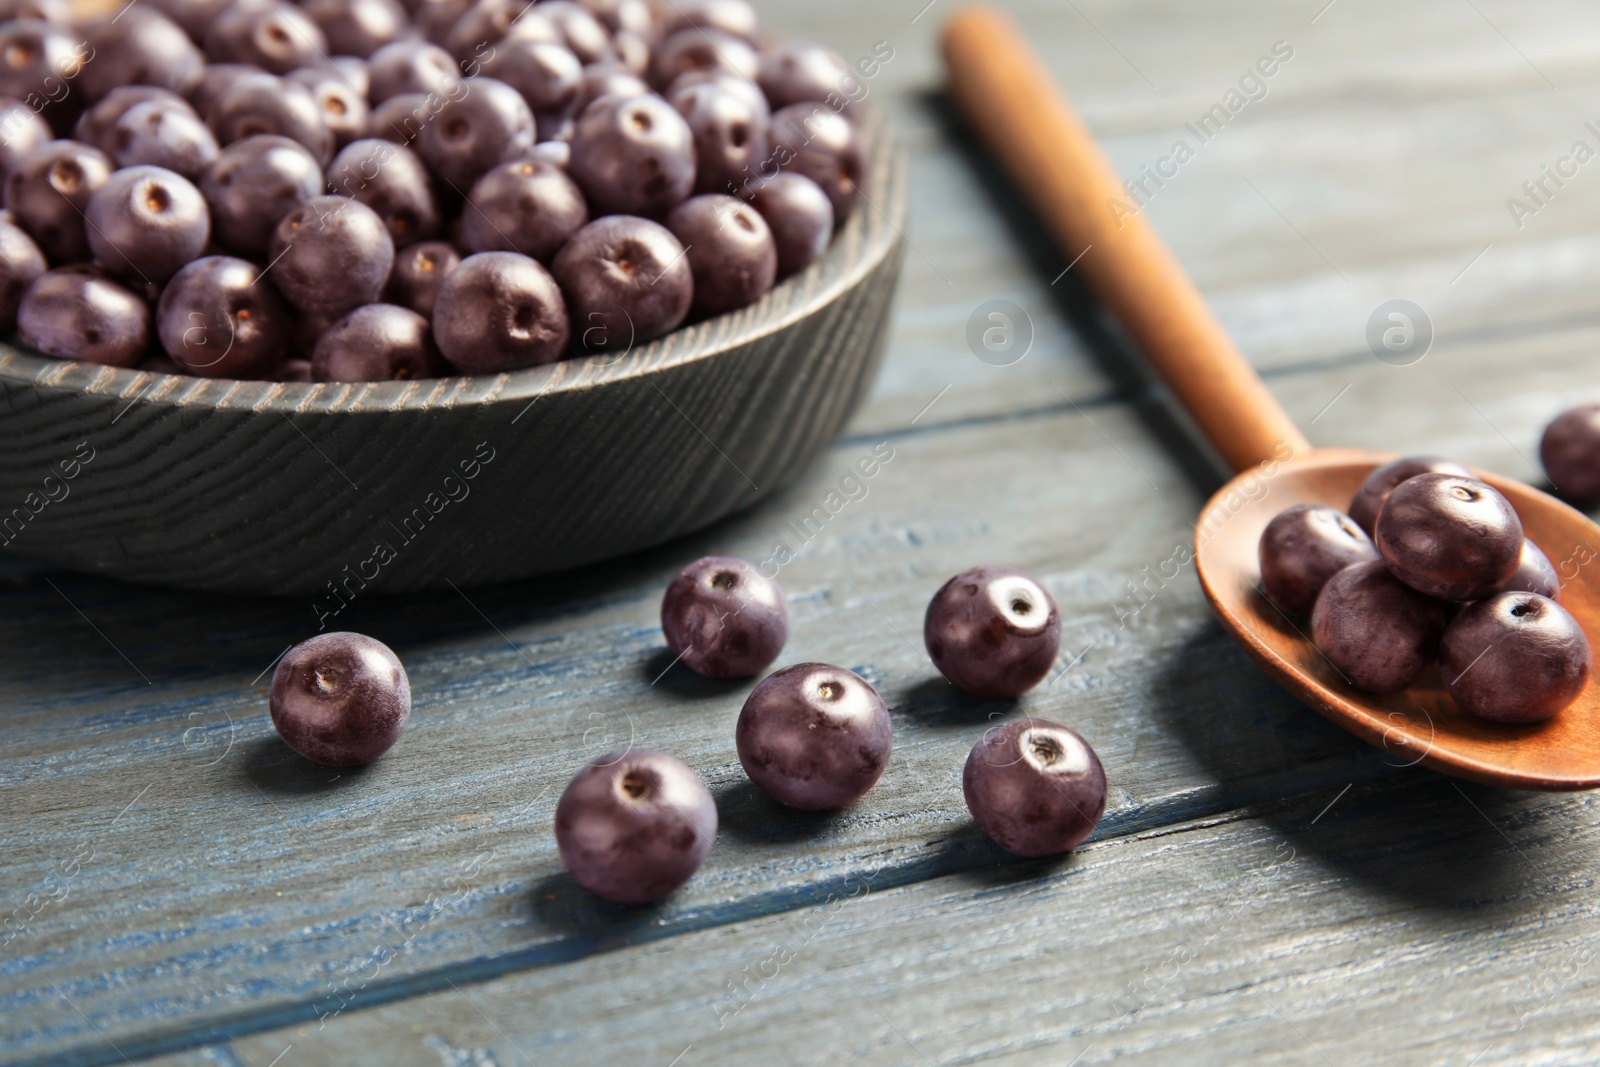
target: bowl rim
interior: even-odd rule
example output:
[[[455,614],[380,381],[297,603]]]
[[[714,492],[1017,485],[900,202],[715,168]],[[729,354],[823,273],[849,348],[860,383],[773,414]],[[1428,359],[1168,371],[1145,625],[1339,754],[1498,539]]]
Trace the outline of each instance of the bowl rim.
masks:
[[[0,383],[53,393],[128,401],[128,406],[274,411],[301,414],[369,413],[373,411],[426,410],[469,404],[525,404],[524,412],[546,395],[584,391],[625,381],[645,379],[723,355],[797,324],[851,289],[904,239],[907,161],[880,112],[873,110],[860,128],[871,162],[868,183],[855,210],[835,233],[823,258],[783,280],[748,306],[679,329],[615,357],[571,356],[550,363],[501,373],[398,381],[313,383],[211,378],[111,366],[35,354],[6,340],[0,342]]]

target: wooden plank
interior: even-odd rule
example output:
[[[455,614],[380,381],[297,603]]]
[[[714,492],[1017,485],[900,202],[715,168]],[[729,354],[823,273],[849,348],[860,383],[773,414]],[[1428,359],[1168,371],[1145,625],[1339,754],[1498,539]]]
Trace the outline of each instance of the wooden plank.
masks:
[[[132,1049],[156,1049],[313,1016],[337,1001],[338,985],[402,930],[408,947],[362,990],[368,1001],[405,997],[465,974],[488,975],[594,952],[593,909],[561,876],[547,826],[556,793],[579,764],[629,737],[676,751],[708,776],[723,808],[722,844],[682,895],[640,922],[655,936],[706,928],[822,898],[865,869],[885,885],[910,883],[969,865],[971,856],[946,844],[966,824],[956,777],[966,750],[992,716],[1013,708],[960,700],[930,673],[915,637],[925,599],[947,574],[981,559],[1008,559],[1039,575],[1063,604],[1065,656],[1083,656],[1058,682],[1023,699],[1020,709],[1077,724],[1099,748],[1114,785],[1103,837],[1383,773],[1386,758],[1317,720],[1273,688],[1220,636],[1190,580],[1156,584],[1143,607],[1126,586],[1173,555],[1204,492],[1143,428],[1144,413],[1117,404],[1075,411],[1066,401],[1047,414],[901,434],[863,502],[845,506],[779,575],[792,596],[793,634],[784,659],[829,659],[856,668],[884,691],[896,720],[898,755],[882,786],[855,810],[824,819],[780,812],[744,785],[729,739],[745,686],[712,684],[669,671],[654,621],[657,594],[680,561],[711,549],[763,559],[879,441],[848,438],[801,489],[696,541],[546,585],[356,604],[340,622],[390,641],[409,665],[418,697],[414,729],[394,752],[362,775],[311,773],[271,739],[252,677],[315,621],[304,603],[244,602],[122,587],[61,575],[21,575],[6,590],[3,681],[11,695],[0,772],[20,832],[5,858],[4,883],[20,900],[87,842],[95,858],[76,873],[68,897],[41,910],[0,968],[0,1013],[16,1022],[11,1048],[58,1062],[97,1062],[109,1055],[95,1030]],[[1292,411],[1313,410],[1356,383],[1312,430],[1353,444],[1428,444],[1515,475],[1516,449],[1548,415],[1548,398],[1600,339],[1593,328],[1540,338],[1543,361],[1533,373],[1513,356],[1522,341],[1451,350],[1403,369],[1368,360],[1277,379]],[[1473,409],[1447,387],[1459,377],[1501,431],[1468,423]]]
[[[184,1067],[217,1062],[264,1067],[279,1056],[302,1067],[391,1065],[623,1063],[720,1065],[780,1061],[792,1064],[1209,1064],[1450,1063],[1496,1065],[1593,1063],[1597,1048],[1592,1019],[1600,1005],[1600,915],[1590,889],[1600,850],[1600,799],[1591,794],[1555,797],[1495,791],[1416,771],[1386,785],[1355,784],[1215,820],[1088,845],[1068,862],[997,865],[884,892],[866,878],[801,911],[634,946],[505,979],[235,1041],[213,1061],[194,1055],[154,1061]],[[957,833],[945,847],[985,851],[968,833]],[[626,937],[620,917],[604,928]]]

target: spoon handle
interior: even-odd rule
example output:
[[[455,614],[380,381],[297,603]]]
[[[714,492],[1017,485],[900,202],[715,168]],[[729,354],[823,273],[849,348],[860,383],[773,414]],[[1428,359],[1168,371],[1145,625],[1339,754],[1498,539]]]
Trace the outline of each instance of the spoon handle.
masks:
[[[1103,303],[1116,315],[1219,453],[1236,472],[1265,461],[1309,452],[1309,445],[1213,317],[1196,289],[1138,208],[1041,62],[1009,18],[990,8],[975,5],[958,10],[945,25],[943,41],[951,94],[973,127],[1048,226],[1063,254],[1085,275]]]

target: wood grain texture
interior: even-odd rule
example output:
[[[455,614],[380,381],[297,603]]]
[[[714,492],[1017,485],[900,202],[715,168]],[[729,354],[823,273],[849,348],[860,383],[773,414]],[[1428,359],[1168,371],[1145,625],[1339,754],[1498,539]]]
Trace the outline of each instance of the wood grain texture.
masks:
[[[657,544],[713,522],[793,480],[836,435],[867,389],[881,355],[900,258],[906,205],[905,166],[886,132],[877,133],[864,206],[842,227],[825,257],[745,309],[680,330],[621,355],[578,359],[506,374],[405,382],[326,384],[216,381],[47,359],[0,347],[0,498],[23,505],[0,516],[10,550],[62,566],[138,581],[260,595],[321,595],[331,604],[350,595],[491,584],[569,568]],[[75,455],[93,455],[94,465],[62,501],[45,506],[41,486]]]
[[[372,632],[399,648],[418,687],[416,729],[369,774],[331,781],[304,773],[269,739],[259,672],[317,625],[311,599],[273,601],[150,590],[0,558],[0,916],[43,905],[0,953],[0,1063],[117,1063],[165,1048],[205,1067],[308,1062],[357,1062],[366,1047],[396,1050],[401,1064],[523,1064],[463,1001],[459,1029],[440,1002],[526,978],[521,997],[482,1006],[536,1063],[643,1051],[706,1005],[779,947],[776,933],[861,884],[907,887],[848,904],[881,907],[842,937],[862,955],[828,958],[935,1062],[1070,1063],[1077,1003],[1120,1017],[1109,999],[1163,964],[1214,896],[1277,854],[1237,807],[1297,795],[1293,818],[1307,826],[1346,783],[1390,777],[1386,759],[1295,704],[1222,635],[1187,572],[1146,602],[1126,599],[1173,553],[1218,479],[1125,359],[1061,259],[936,101],[938,7],[817,3],[762,6],[775,33],[822,39],[852,58],[889,39],[898,55],[871,87],[912,156],[909,243],[882,374],[845,438],[786,491],[714,528],[601,568],[492,590],[358,598],[331,623]],[[1013,9],[1119,169],[1131,175],[1280,35],[1297,46],[1295,64],[1146,210],[1225,325],[1314,444],[1441,453],[1527,480],[1540,426],[1562,407],[1595,394],[1600,182],[1573,182],[1521,232],[1509,226],[1503,199],[1583,127],[1600,70],[1600,14],[1580,4],[1476,3],[1516,47],[1466,4],[1341,0],[1318,21],[1299,3],[1018,0]],[[1518,1030],[1488,1009],[1571,969],[1568,948],[1590,944],[1588,798],[1517,798],[1462,788],[1555,878],[1519,881],[1503,840],[1426,772],[1410,772],[1357,823],[1346,849],[1240,915],[1260,936],[1163,989],[1142,1021],[1102,1048],[1160,1063],[1306,1057],[1265,996],[1327,1048],[1352,1059],[1466,1063],[1494,1036],[1482,1064],[1592,1061],[1593,985],[1557,976],[1560,994]],[[1096,850],[1146,830],[1163,834],[1100,889],[1049,898],[965,830],[956,769],[994,710],[943,696],[914,640],[926,597],[950,572],[982,560],[1011,561],[1044,578],[1066,611],[1073,670],[1020,706],[1082,727],[1105,759],[1115,792]],[[834,822],[794,821],[740,788],[729,739],[742,692],[667,673],[654,617],[659,591],[678,564],[711,550],[763,559],[884,439],[897,456],[782,569],[796,624],[789,653],[861,667],[889,697],[897,730],[897,764],[865,806]],[[631,733],[681,753],[715,780],[725,828],[708,866],[671,909],[624,926],[561,883],[547,831],[554,793],[586,755]],[[698,1043],[678,1067],[801,1057],[819,1036],[854,1035],[868,1062],[922,1062],[847,985],[789,997],[778,984],[739,1016],[734,1044]],[[1434,351],[1411,368],[1379,365],[1362,337],[1371,308],[1394,295],[1420,300],[1439,327]],[[963,330],[975,306],[995,296],[1023,305],[1036,327],[1033,353],[1007,368],[974,360]],[[350,999],[326,1029],[270,1047],[237,1036],[314,1020]],[[1051,942],[1082,913],[1112,924],[1104,944]],[[1184,854],[1174,823],[1216,812],[1200,848]],[[58,900],[64,862],[92,849]],[[1229,856],[1229,865],[1197,869],[1184,855]],[[1360,784],[1312,828],[1332,826]],[[371,1017],[394,1032],[341,1028]]]
[[[1426,776],[1390,785],[1354,784],[1216,819],[1089,845],[1068,861],[982,869],[882,892],[867,877],[793,913],[615,950],[583,961],[333,1019],[235,1041],[218,1060],[199,1054],[153,1061],[171,1067],[267,1067],[276,1057],[305,1067],[580,1066],[599,1056],[614,1063],[828,1064],[1189,1065],[1467,1064],[1518,1067],[1532,1062],[1578,1066],[1595,1060],[1594,1012],[1600,1005],[1600,927],[1591,891],[1600,799],[1588,794],[1553,801]]]

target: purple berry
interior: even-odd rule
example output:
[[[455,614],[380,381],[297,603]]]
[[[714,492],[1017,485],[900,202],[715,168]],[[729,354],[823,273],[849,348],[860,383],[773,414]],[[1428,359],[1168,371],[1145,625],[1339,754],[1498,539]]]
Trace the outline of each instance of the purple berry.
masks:
[[[279,662],[272,679],[269,709],[275,730],[290,747],[309,760],[329,767],[352,767],[372,762],[395,744],[406,724],[412,707],[409,681],[401,662],[391,649],[371,637],[349,632],[329,632],[313,637],[291,648]]]
[[[202,40],[211,21],[226,7],[237,0],[142,0],[145,4],[164,14],[181,28],[196,42]]]
[[[387,291],[389,301],[412,310],[431,321],[438,293],[446,277],[462,261],[459,252],[446,241],[424,241],[407,247],[397,252]]]
[[[605,96],[617,96],[628,97],[651,93],[651,87],[636,74],[619,64],[600,63],[583,68],[577,113],[581,113],[594,101]]]
[[[200,80],[186,96],[189,103],[201,117],[207,116],[220,97],[233,83],[242,78],[263,73],[262,69],[251,64],[233,63],[211,63],[204,68]],[[126,87],[126,90],[113,90],[106,99],[123,91],[145,87]]]
[[[1380,554],[1396,577],[1428,596],[1461,601],[1479,599],[1502,585],[1516,571],[1524,540],[1522,525],[1512,505],[1492,487],[1469,477],[1429,472],[1409,478],[1393,489],[1379,514],[1374,539]]]
[[[449,35],[455,25],[474,5],[473,0],[414,0],[412,14],[414,27],[424,39],[436,45],[445,46]]]
[[[859,88],[861,84],[842,57],[837,53],[820,45],[803,42],[783,42],[762,53],[757,81],[774,109],[780,109],[797,103],[820,102],[839,107],[849,114],[853,97],[852,86]]]
[[[759,72],[759,58],[754,48],[743,39],[716,29],[692,28],[678,31],[665,38],[655,50],[651,59],[651,78],[656,85],[667,88],[679,76],[691,70],[721,70],[754,83]]]
[[[328,54],[327,41],[319,28],[298,8],[290,4],[271,3],[267,4],[237,3],[222,10],[207,28],[203,42],[207,57],[212,63],[249,64],[279,75],[316,63],[319,58]]]
[[[1441,473],[1464,477],[1472,476],[1467,469],[1449,460],[1433,456],[1411,456],[1398,459],[1377,467],[1363,483],[1350,505],[1348,515],[1370,537],[1373,533],[1379,512],[1391,493],[1400,483],[1420,474]]]
[[[521,94],[536,119],[537,140],[549,140],[552,134],[576,114],[583,82],[583,69],[577,57],[562,45],[533,40],[510,40],[496,48],[495,55],[483,65],[483,74],[503,81]],[[544,7],[554,0],[546,0]]]
[[[93,53],[90,47],[60,27],[38,19],[18,18],[0,24],[0,95],[16,99],[41,109],[48,121],[65,107],[74,109],[71,82],[81,76]]]
[[[444,98],[436,94],[406,93],[393,96],[370,110],[366,136],[404,145],[413,145],[421,130],[433,120],[439,108],[443,106]]]
[[[1550,718],[1577,698],[1589,677],[1592,663],[1590,647],[1583,630],[1570,613],[1550,599],[1530,592],[1506,592],[1464,607],[1445,632],[1441,650],[1441,675],[1452,697],[1470,714],[1496,722],[1527,723]]]
[[[107,138],[113,159],[118,168],[145,165],[158,166],[177,173],[192,181],[198,181],[220,152],[219,146],[211,131],[188,106],[166,101],[153,100],[140,103],[128,109],[114,124]]]
[[[531,0],[478,0],[469,3],[440,37],[428,36],[447,49],[469,74],[489,56],[515,26],[520,36],[559,43],[559,33],[537,14],[528,10],[532,5]]]
[[[570,172],[584,192],[595,214],[662,215],[691,194],[695,179],[695,158],[692,134],[682,116],[662,98],[651,96],[605,97],[592,104],[579,119],[572,143]]]
[[[163,349],[186,373],[213,378],[251,379],[266,376],[281,361],[290,335],[291,315],[272,284],[260,284],[261,272],[253,263],[229,257],[211,256],[195,260],[176,273],[163,290],[156,312],[157,328]]]
[[[49,126],[39,114],[21,101],[0,96],[0,178],[10,171],[21,156],[32,149],[49,142],[53,135]]]
[[[705,194],[688,199],[667,215],[666,224],[684,246],[694,281],[693,315],[708,317],[747,306],[772,288],[777,274],[777,254],[771,232],[761,215],[745,203],[722,194]]]
[[[102,22],[86,33],[87,44],[93,49],[93,58],[85,61],[74,87],[81,90],[89,100],[99,100],[118,86],[141,84],[158,86],[182,94],[192,90],[199,81],[205,62],[201,52],[182,29],[163,15],[143,7],[130,7],[120,11],[115,19]]]
[[[225,147],[202,178],[200,186],[211,213],[213,234],[219,246],[244,256],[264,260],[276,224],[295,207],[321,194],[325,184],[322,169],[315,157],[303,147],[290,139],[274,135],[258,135]]]
[[[1106,782],[1103,767],[1091,746],[1074,729],[1046,720],[1028,718],[1010,721],[987,731],[970,752],[963,773],[963,790],[968,810],[984,833],[1006,850],[1029,858],[1071,852],[1093,832],[1105,808]]]
[[[378,300],[388,280],[394,257],[394,247],[382,218],[364,203],[341,196],[318,196],[291,210],[278,224],[268,250],[271,275],[275,286],[289,302],[308,314],[331,319]]]
[[[369,118],[369,107],[365,97],[341,71],[331,68],[308,68],[292,72],[286,80],[300,85],[307,89],[317,106],[324,125],[332,135],[335,151],[366,135]]]
[[[132,108],[143,103],[156,102],[195,114],[194,109],[183,96],[163,88],[141,85],[128,85],[115,88],[81,114],[74,125],[73,139],[101,150],[110,155],[115,151],[111,136],[116,123]]]
[[[4,207],[11,213],[16,223],[33,237],[52,264],[59,265],[89,259],[90,251],[83,214],[91,196],[109,177],[113,168],[105,154],[94,148],[68,140],[54,140],[31,150],[20,158],[5,178]]]
[[[1496,591],[1497,593],[1512,592],[1534,593],[1552,600],[1558,600],[1561,587],[1560,579],[1554,566],[1544,552],[1530,540],[1525,538],[1516,570]]]
[[[758,16],[752,5],[745,0],[675,0],[662,8],[660,33],[667,36],[689,29],[715,30],[736,36],[747,42],[754,44],[760,40],[761,33]]]
[[[410,309],[388,304],[372,303],[355,309],[322,332],[315,345],[311,362],[314,380],[328,382],[399,381],[441,376],[447,369],[432,340],[428,320]]]
[[[1302,615],[1310,613],[1324,584],[1346,566],[1379,558],[1370,538],[1346,515],[1329,506],[1304,504],[1289,508],[1272,519],[1263,532],[1257,551],[1265,596],[1285,614]]]
[[[740,678],[754,676],[770,665],[781,651],[788,634],[788,616],[785,596],[780,586],[747,561],[733,557],[713,556],[702,558],[680,571],[667,588],[661,607],[661,623],[669,648],[679,662],[703,676],[715,678]]]
[[[736,745],[740,762],[753,782],[776,801],[799,810],[836,810],[854,803],[872,789],[888,766],[892,744],[892,724],[881,697],[863,678],[848,669],[817,663],[804,663],[782,669],[760,682],[747,698],[736,724]]]
[[[455,369],[465,374],[496,373],[560,360],[570,339],[566,306],[555,280],[545,268],[530,257],[508,252],[487,252],[467,257],[447,276],[437,296],[433,316],[434,338],[441,352]]]
[[[562,861],[578,885],[606,899],[623,904],[644,904],[664,899],[687,882],[708,855],[715,840],[718,820],[715,803],[698,774],[670,754],[648,749],[632,749],[604,755],[578,773],[564,792],[556,808],[554,829]]]
[[[453,91],[461,79],[460,71],[450,54],[436,45],[416,40],[400,40],[384,46],[373,53],[368,60],[369,85],[367,97],[374,106],[398,96],[414,93],[436,93],[442,97]]]
[[[760,213],[772,232],[777,254],[777,275],[781,278],[809,266],[826,252],[832,235],[834,220],[832,204],[818,186],[808,178],[794,173],[780,173],[751,184],[739,193]]]
[[[957,574],[944,584],[931,600],[925,615],[924,640],[934,666],[957,688],[979,698],[993,699],[1014,697],[1034,687],[1048,674],[1059,650],[1059,616],[1056,604],[1048,592],[1028,575],[1008,566],[978,566]]]
[[[31,237],[7,218],[0,222],[0,333],[9,334],[16,330],[17,312],[24,292],[49,268],[45,257]]]
[[[413,243],[433,238],[440,230],[440,211],[430,175],[419,156],[405,146],[374,138],[353,141],[336,156],[327,173],[328,188],[335,194],[352,198],[371,208],[382,220],[396,249],[402,249]]]
[[[320,103],[303,84],[264,73],[237,78],[220,94],[205,116],[220,144],[227,145],[258,135],[277,135],[303,145],[324,166],[331,158],[335,147],[333,132],[326,125]]]
[[[850,120],[821,104],[806,102],[782,108],[772,116],[773,158],[782,168],[804,175],[818,184],[833,204],[836,220],[843,219],[861,198],[861,189],[866,184],[868,164],[860,134]]]
[[[1312,631],[1315,644],[1341,676],[1359,689],[1380,694],[1398,691],[1414,683],[1434,661],[1450,610],[1449,605],[1418,592],[1392,575],[1382,561],[1371,561],[1348,566],[1326,582],[1312,613]]]
[[[180,269],[203,253],[210,236],[209,212],[200,191],[183,176],[156,166],[137,166],[116,171],[91,197],[86,211],[87,235],[96,262],[110,272],[154,283],[164,282]]]
[[[1540,449],[1541,461],[1550,480],[1559,493],[1582,506],[1591,507],[1600,503],[1600,404],[1584,404],[1565,411],[1547,426],[1542,437]]]
[[[282,382],[291,382],[310,383],[316,380],[314,376],[312,361],[304,359],[290,358],[282,361],[272,373],[271,380]]]
[[[395,0],[302,0],[301,9],[319,28],[326,39],[329,53],[364,58],[369,56],[376,50],[406,35],[410,29],[407,11]]]
[[[560,167],[527,159],[499,165],[486,173],[471,189],[461,213],[461,242],[469,252],[516,251],[548,264],[557,251],[590,219],[582,192]]]
[[[628,216],[609,216],[597,219],[579,230],[558,253],[550,266],[571,310],[575,344],[590,352],[627,352],[635,345],[666,334],[681,324],[689,311],[693,295],[692,274],[681,243],[667,228],[649,220]]]
[[[569,0],[540,0],[534,12],[551,25],[563,45],[584,65],[609,60],[613,54],[611,35],[605,26],[582,4]],[[519,27],[513,27],[510,37],[516,38]]]
[[[472,80],[467,94],[444,101],[434,118],[422,127],[415,142],[418,152],[442,181],[463,195],[488,170],[502,162],[523,158],[536,141],[534,117],[519,92],[504,83],[482,75]]]
[[[735,194],[743,180],[767,159],[770,114],[764,101],[755,107],[746,95],[729,90],[725,81],[707,80],[675,90],[668,99],[683,116],[691,131],[697,162],[695,192]]]
[[[143,299],[85,264],[54,269],[40,276],[25,292],[18,308],[18,335],[24,343],[48,355],[120,367],[133,367],[143,360],[148,352],[151,337],[149,308]]]

